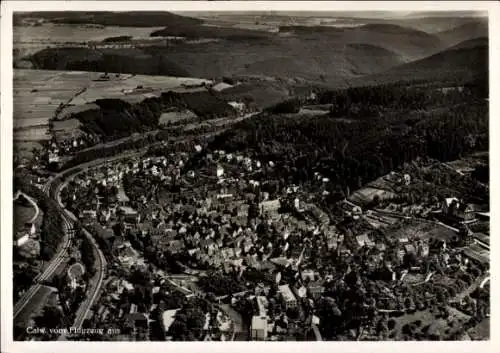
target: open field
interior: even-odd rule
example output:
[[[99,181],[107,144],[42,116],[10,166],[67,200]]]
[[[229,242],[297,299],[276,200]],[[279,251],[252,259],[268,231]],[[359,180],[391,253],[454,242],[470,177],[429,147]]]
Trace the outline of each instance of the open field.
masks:
[[[435,239],[439,240],[448,241],[455,236],[455,232],[445,227],[430,223],[422,223],[414,221],[392,231],[388,235],[389,237],[395,239],[403,238],[414,239]]]
[[[20,152],[20,156],[30,158],[33,147],[41,147],[37,142],[50,140],[51,136],[49,130],[49,120],[58,115],[58,119],[65,119],[72,114],[97,107],[93,102],[98,99],[111,98],[118,98],[131,102],[138,102],[153,96],[158,96],[167,91],[188,92],[206,90],[201,84],[208,81],[203,79],[139,75],[109,75],[109,80],[103,81],[96,81],[102,73],[75,71],[55,71],[19,69],[14,71],[14,138],[16,151]],[[74,136],[75,130],[78,126],[76,121],[62,123],[56,122],[53,127],[57,138]],[[75,135],[79,135],[82,131],[77,131]],[[58,112],[63,105],[64,109]]]
[[[65,45],[72,43],[78,43],[99,42],[107,38],[124,35],[131,36],[133,40],[140,40],[149,39],[150,33],[164,27],[124,27],[110,26],[102,27],[79,25],[46,23],[40,26],[15,26],[13,29],[13,37],[15,48],[19,49],[18,56],[24,56],[32,54],[49,46]]]
[[[30,206],[24,206],[18,202],[14,202],[13,207],[13,230],[14,235],[19,231],[23,229],[25,224],[33,218],[35,214],[35,209]]]
[[[85,133],[80,129],[82,125],[77,119],[72,118],[70,119],[58,121],[54,121],[53,124],[52,132],[57,142],[61,142],[67,139],[72,138],[77,138]]]
[[[349,198],[350,201],[360,205],[364,205],[368,204],[372,202],[377,195],[380,200],[384,200],[389,199],[395,196],[396,194],[392,192],[385,190],[368,186],[361,189],[355,191]]]

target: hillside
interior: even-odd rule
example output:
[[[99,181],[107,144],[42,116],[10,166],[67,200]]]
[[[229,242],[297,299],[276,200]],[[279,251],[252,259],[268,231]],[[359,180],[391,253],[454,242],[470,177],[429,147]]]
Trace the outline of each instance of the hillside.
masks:
[[[488,77],[488,42],[484,39],[463,42],[453,47],[426,58],[389,69],[388,71],[366,77],[361,80],[353,83],[359,85],[370,83],[384,83],[413,80],[416,81],[448,81],[461,83],[473,80],[479,78],[483,79]]]
[[[442,42],[448,46],[452,46],[464,41],[477,38],[484,37],[488,37],[488,23],[485,21],[472,21],[457,27],[444,31],[436,33],[436,36],[438,36]]]
[[[442,48],[442,44],[439,38],[423,31],[394,24],[386,23],[369,23],[361,26],[340,28],[336,27],[314,26],[284,26],[280,27],[280,32],[288,33],[292,33],[300,37],[315,35],[322,35],[327,36],[334,44],[342,44],[369,43],[385,49],[403,57],[407,61],[418,59],[434,53],[438,51]]]
[[[48,48],[40,51],[28,58],[35,69],[65,70],[85,70],[92,71],[201,77],[210,79],[225,76],[270,76],[288,79],[298,78],[309,81],[337,84],[353,77],[381,72],[406,62],[403,57],[385,48],[360,42],[356,43],[340,44],[333,39],[319,37],[313,40],[303,40],[299,38],[281,38],[280,40],[224,41],[194,44],[173,44],[169,46],[152,45],[147,47],[123,49],[119,48],[96,49],[84,48]]]
[[[452,50],[461,49],[470,49],[480,47],[488,47],[489,45],[489,39],[486,37],[481,37],[473,39],[472,39],[461,42],[457,44],[450,48],[448,48]]]
[[[316,103],[333,105],[329,116],[313,117],[303,114],[265,114],[245,120],[216,138],[209,147],[208,151],[221,149],[233,153],[244,153],[265,162],[273,161],[277,168],[265,168],[263,177],[269,179],[271,175],[284,184],[312,182],[316,171],[329,178],[334,189],[339,187],[342,193],[346,186],[353,190],[419,157],[450,161],[461,155],[475,151],[488,149],[488,104],[471,90],[465,89],[454,94],[446,94],[437,89],[422,89],[417,85],[392,85],[321,92]],[[357,114],[355,107],[370,108]],[[475,143],[471,144],[468,136],[474,136]]]
[[[310,26],[306,20],[294,25],[277,24],[279,33],[262,30],[238,27],[235,19],[225,15],[223,23],[217,26],[202,20],[168,13],[146,12],[133,21],[131,13],[84,13],[76,14],[46,13],[41,16],[45,20],[59,23],[116,24],[129,19],[137,25],[147,18],[151,26],[170,21],[162,30],[149,32],[152,37],[131,43],[120,43],[121,39],[130,37],[130,26],[117,36],[110,36],[108,40],[115,43],[94,48],[84,47],[77,48],[55,47],[43,49],[22,60],[21,54],[16,55],[15,67],[31,63],[34,69],[73,70],[198,77],[212,79],[235,76],[242,77],[272,78],[333,86],[360,85],[367,80],[387,82],[406,79],[415,74],[422,79],[451,76],[457,74],[466,78],[475,77],[480,65],[471,65],[473,59],[481,60],[484,50],[466,48],[447,54],[445,50],[465,40],[477,38],[484,28],[482,20],[440,18],[376,19],[369,20],[360,18],[352,19],[354,27]],[[456,24],[455,28],[431,34],[410,26],[414,21]],[[164,36],[176,36],[184,39],[162,39]],[[19,16],[20,20],[26,20],[27,15]]]
[[[443,13],[436,15],[422,13],[417,16],[400,19],[395,21],[395,23],[420,30],[429,33],[436,34],[439,32],[448,31],[474,21],[484,21],[486,17],[481,17],[476,13],[469,14],[469,16],[464,16],[460,14],[456,15],[447,11],[445,16]]]

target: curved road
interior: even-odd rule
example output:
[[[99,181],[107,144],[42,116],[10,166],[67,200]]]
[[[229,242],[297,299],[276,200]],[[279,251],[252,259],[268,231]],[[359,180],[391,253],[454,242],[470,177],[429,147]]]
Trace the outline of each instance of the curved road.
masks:
[[[31,301],[41,289],[44,281],[50,279],[55,271],[64,260],[71,246],[71,242],[74,236],[72,228],[73,221],[77,218],[64,208],[60,199],[60,192],[67,182],[57,185],[55,191],[56,199],[64,224],[64,236],[62,243],[57,252],[50,261],[47,267],[44,271],[34,278],[35,284],[27,290],[15,304],[13,312],[13,318],[14,322],[26,307],[31,310],[28,305]],[[54,183],[63,177],[64,174],[74,170],[75,172],[73,176],[80,173],[82,168],[87,169],[98,166],[107,162],[132,157],[143,153],[148,149],[145,149],[138,152],[134,152],[109,158],[104,158],[85,163],[68,169],[61,173],[57,174],[45,184],[42,189],[50,198],[52,188]],[[92,288],[91,293],[83,303],[84,308],[81,310],[82,314],[78,315],[75,323],[79,325],[84,322],[85,317],[94,301],[101,286],[106,264],[104,259],[100,264],[99,272],[100,276],[96,284]],[[103,258],[102,253],[91,236],[92,242],[97,251],[99,260]],[[86,236],[91,235],[87,231]],[[79,318],[84,314],[83,319]]]
[[[58,267],[64,260],[66,254],[70,248],[73,234],[72,233],[72,223],[63,216],[64,228],[64,238],[62,244],[56,254],[50,261],[48,267],[40,274],[34,278],[35,284],[27,291],[23,295],[17,302],[14,307],[13,314],[13,319],[15,320],[27,305],[38,292],[42,286],[41,282],[50,279],[53,274]],[[58,179],[55,178],[49,183],[53,182]],[[57,193],[60,189],[60,186],[57,187]],[[46,191],[50,190],[50,186]]]

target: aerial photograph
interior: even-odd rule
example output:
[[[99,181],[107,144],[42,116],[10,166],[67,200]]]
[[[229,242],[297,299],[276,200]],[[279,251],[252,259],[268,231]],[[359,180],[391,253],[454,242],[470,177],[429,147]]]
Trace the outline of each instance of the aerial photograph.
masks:
[[[13,12],[13,223],[12,246],[13,340],[19,341],[490,341],[489,37],[487,12],[310,11],[257,11]]]

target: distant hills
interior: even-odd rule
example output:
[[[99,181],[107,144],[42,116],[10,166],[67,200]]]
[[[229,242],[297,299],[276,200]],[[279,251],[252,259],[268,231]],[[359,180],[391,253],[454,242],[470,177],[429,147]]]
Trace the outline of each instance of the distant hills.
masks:
[[[407,61],[419,59],[436,52],[440,50],[442,44],[440,40],[437,36],[415,29],[387,23],[370,23],[361,26],[340,28],[338,27],[316,26],[291,26],[281,27],[279,31],[293,33],[300,36],[324,34],[330,36],[330,40],[336,44],[356,44],[363,43],[375,45],[393,52],[401,56]]]
[[[384,72],[365,77],[355,83],[358,85],[365,84],[388,83],[398,81],[434,81],[436,80],[462,83],[478,79],[488,79],[488,43],[487,38],[478,38],[462,42],[448,49],[423,59],[394,67]]]
[[[198,25],[204,22],[199,19],[183,16],[168,12],[156,11],[146,11],[138,13],[136,12],[86,12],[78,11],[52,12],[48,12],[18,12],[13,15],[13,21],[14,25],[20,25],[31,19],[40,19],[49,22],[63,24],[89,24],[107,26],[142,27],[179,26]]]
[[[476,38],[484,37],[488,37],[488,23],[480,21],[472,21],[452,29],[436,33],[439,38],[443,44],[450,46],[457,44],[464,41]]]
[[[274,77],[286,80],[333,86],[371,82],[389,82],[393,80],[432,79],[448,77],[467,78],[487,73],[487,46],[488,28],[486,19],[467,14],[457,17],[440,17],[437,13],[424,18],[422,14],[410,14],[388,19],[380,17],[370,19],[358,17],[350,19],[355,26],[341,27],[310,25],[299,22],[292,25],[281,25],[278,32],[259,29],[246,22],[247,27],[239,28],[238,16],[245,16],[245,22],[249,20],[249,14],[226,15],[223,22],[211,23],[209,19],[204,20],[166,12],[51,12],[41,13],[19,13],[14,16],[14,23],[21,24],[37,18],[54,23],[108,26],[132,26],[165,27],[150,34],[154,37],[184,37],[192,42],[180,40],[150,43],[146,42],[139,46],[127,40],[120,41],[115,48],[53,48],[46,48],[27,58],[35,69],[102,71],[142,74],[202,77],[211,79],[229,76],[266,78]],[[273,19],[285,17],[280,13],[266,16]],[[122,38],[128,38],[125,30]]]

